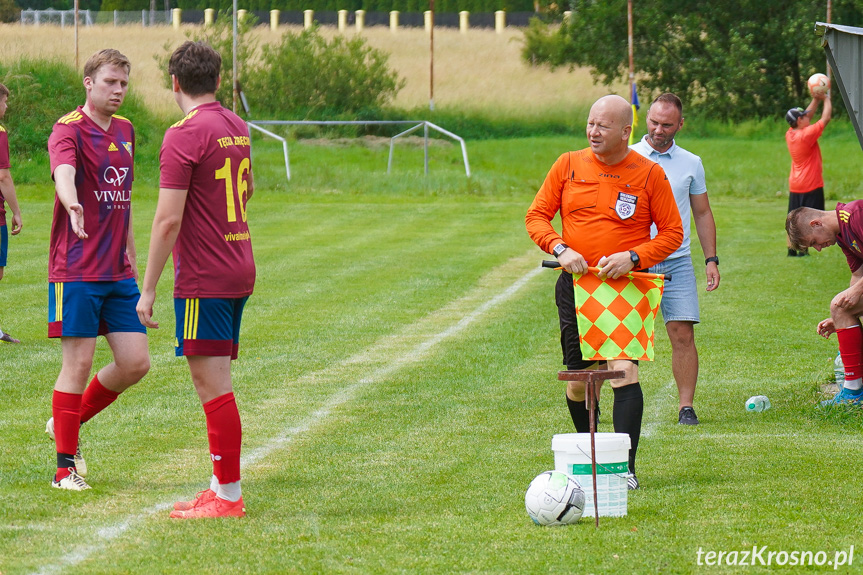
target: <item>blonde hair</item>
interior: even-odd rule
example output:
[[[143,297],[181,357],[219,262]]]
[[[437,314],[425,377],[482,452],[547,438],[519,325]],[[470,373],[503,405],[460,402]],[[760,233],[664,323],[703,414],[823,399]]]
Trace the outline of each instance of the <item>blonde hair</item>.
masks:
[[[113,65],[124,69],[127,74],[130,73],[131,65],[127,57],[115,49],[104,49],[95,53],[89,58],[85,64],[83,72],[84,77],[88,77],[93,78],[102,67],[106,65]]]

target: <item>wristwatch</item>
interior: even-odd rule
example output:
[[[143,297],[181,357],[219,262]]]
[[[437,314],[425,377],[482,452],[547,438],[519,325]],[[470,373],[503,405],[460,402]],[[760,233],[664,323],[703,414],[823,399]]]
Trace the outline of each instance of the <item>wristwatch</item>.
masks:
[[[630,258],[633,264],[634,268],[636,268],[636,269],[640,267],[640,259],[638,255],[635,251],[631,250],[629,250]]]
[[[565,244],[566,243],[561,243],[556,245],[553,249],[553,255],[557,258],[559,258],[562,253],[567,249],[570,247]]]
[[[718,256],[713,256],[705,259],[705,265],[706,265],[711,262],[712,262],[716,263],[717,267],[719,264],[719,260]]]

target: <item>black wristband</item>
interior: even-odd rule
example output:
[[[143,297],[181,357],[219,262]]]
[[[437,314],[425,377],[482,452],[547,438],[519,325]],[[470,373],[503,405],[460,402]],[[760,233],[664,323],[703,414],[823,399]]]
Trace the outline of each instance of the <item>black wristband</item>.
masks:
[[[714,262],[718,267],[719,263],[719,259],[718,256],[713,256],[705,259],[705,265],[709,264],[710,262]]]

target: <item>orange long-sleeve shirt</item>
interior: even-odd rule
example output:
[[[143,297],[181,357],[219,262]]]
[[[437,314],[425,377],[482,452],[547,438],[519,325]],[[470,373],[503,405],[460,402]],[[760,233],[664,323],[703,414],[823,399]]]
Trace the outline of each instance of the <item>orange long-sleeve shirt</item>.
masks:
[[[590,266],[596,266],[601,257],[628,250],[633,250],[639,255],[641,268],[646,268],[664,260],[680,246],[683,238],[681,219],[669,182],[661,166],[632,151],[619,164],[608,166],[598,161],[590,148],[562,154],[549,171],[526,215],[526,226],[531,239],[543,250],[550,253],[555,245],[562,241],[581,254]],[[559,210],[562,221],[562,239],[550,223]],[[652,221],[656,223],[659,233],[651,241],[650,230]]]

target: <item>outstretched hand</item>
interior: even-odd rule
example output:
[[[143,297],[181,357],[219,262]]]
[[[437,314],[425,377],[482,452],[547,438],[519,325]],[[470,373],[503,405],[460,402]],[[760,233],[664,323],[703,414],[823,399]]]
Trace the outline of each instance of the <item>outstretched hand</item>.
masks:
[[[73,232],[81,239],[85,239],[89,237],[84,230],[84,212],[83,207],[80,203],[69,204],[68,211]]]

